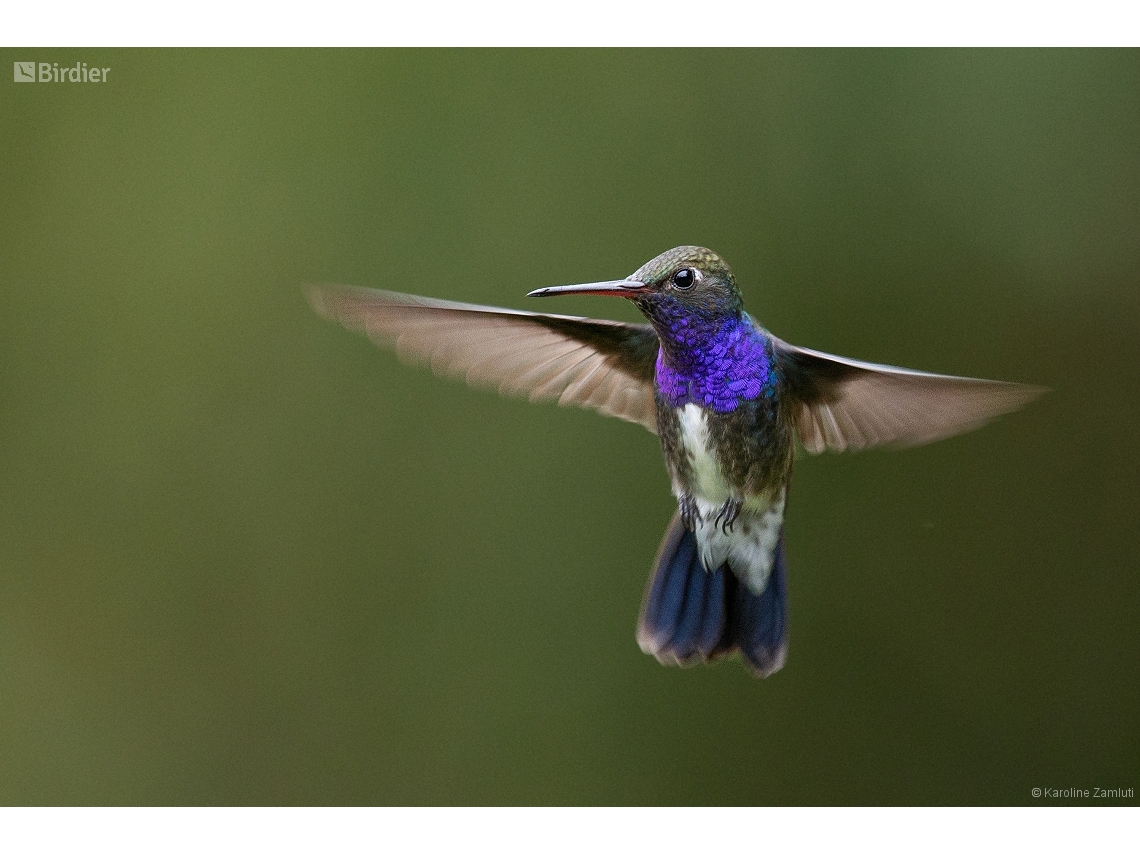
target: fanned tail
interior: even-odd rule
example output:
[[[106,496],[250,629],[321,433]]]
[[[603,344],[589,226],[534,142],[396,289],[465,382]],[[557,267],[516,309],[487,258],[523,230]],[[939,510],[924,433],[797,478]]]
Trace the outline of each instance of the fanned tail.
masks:
[[[694,533],[686,528],[677,513],[667,530],[645,592],[638,629],[638,646],[665,664],[691,665],[699,661],[709,661],[739,650],[747,667],[757,676],[766,677],[783,667],[787,649],[786,589],[784,549],[782,534],[777,545],[772,571],[763,592],[756,594],[724,564],[710,572],[702,565]]]

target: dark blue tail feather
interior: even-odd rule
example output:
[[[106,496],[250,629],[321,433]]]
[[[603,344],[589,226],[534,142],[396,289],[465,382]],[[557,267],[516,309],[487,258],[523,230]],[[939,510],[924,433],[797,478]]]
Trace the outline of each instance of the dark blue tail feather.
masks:
[[[760,594],[754,594],[726,565],[708,572],[701,563],[694,534],[675,517],[666,534],[645,594],[638,630],[638,640],[642,649],[666,663],[685,665],[714,659],[739,649],[746,665],[758,676],[768,676],[783,666],[787,647],[786,590],[784,551],[782,537],[777,547],[773,570],[766,587]]]
[[[782,535],[777,545],[772,571],[765,589],[758,596],[733,575],[735,586],[732,603],[729,607],[729,627],[726,634],[740,651],[747,665],[760,676],[766,676],[780,669],[784,664],[787,648],[786,581],[784,547]]]

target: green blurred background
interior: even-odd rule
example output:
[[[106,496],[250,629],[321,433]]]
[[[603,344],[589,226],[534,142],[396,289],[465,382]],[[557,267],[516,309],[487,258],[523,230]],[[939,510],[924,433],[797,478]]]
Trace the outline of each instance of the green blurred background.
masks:
[[[1031,787],[1140,787],[1140,577],[1137,558],[1140,384],[1140,51],[162,51],[22,49],[0,51],[0,769],[0,803],[713,804],[1032,804]],[[301,283],[329,280],[521,308],[533,287],[625,276],[654,254],[683,242],[711,246],[732,263],[753,314],[780,336],[805,346],[914,368],[1048,384],[1053,394],[984,430],[918,450],[800,459],[787,526],[792,644],[786,669],[760,682],[734,662],[679,671],[640,654],[633,633],[645,575],[673,506],[655,438],[636,426],[588,413],[495,398],[407,366],[310,312]],[[107,84],[15,84],[6,71],[17,59],[111,67]],[[636,319],[620,301],[573,299],[558,311]]]

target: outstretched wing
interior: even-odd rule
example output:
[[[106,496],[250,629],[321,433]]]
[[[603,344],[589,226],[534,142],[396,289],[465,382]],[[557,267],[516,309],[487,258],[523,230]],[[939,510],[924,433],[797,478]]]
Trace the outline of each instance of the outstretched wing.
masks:
[[[975,429],[996,416],[1017,409],[1045,392],[1044,388],[1013,383],[925,373],[886,365],[863,362],[794,346],[776,340],[776,354],[786,385],[796,401],[794,418],[798,437],[808,452],[856,450],[878,445],[911,446],[920,445]]]
[[[640,424],[656,433],[653,377],[659,341],[650,326],[501,309],[348,286],[319,285],[308,288],[309,301],[319,314],[366,335],[378,345],[394,348],[403,359],[429,364],[435,373],[461,378],[473,386],[496,388],[501,394],[524,395],[531,400],[557,400],[558,404],[582,406]]]

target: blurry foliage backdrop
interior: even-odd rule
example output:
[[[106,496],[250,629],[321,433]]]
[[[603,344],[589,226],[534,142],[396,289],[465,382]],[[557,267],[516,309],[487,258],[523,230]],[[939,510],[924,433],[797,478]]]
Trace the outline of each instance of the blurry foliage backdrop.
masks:
[[[699,804],[1032,803],[1032,786],[1140,786],[1140,578],[1137,558],[1140,403],[1140,53],[1133,51],[173,51],[16,49],[3,58],[110,67],[106,84],[0,84],[0,803],[538,803]],[[626,276],[648,258],[682,242],[712,246],[734,266],[752,313],[781,337],[810,347],[914,368],[1048,384],[1051,395],[979,432],[917,450],[799,459],[788,522],[791,646],[787,668],[761,682],[734,663],[668,670],[637,650],[633,631],[647,569],[673,506],[655,438],[638,427],[589,413],[496,398],[409,367],[310,312],[301,283],[326,280],[527,309],[532,287]],[[618,301],[579,299],[541,309],[634,320],[637,313]]]

